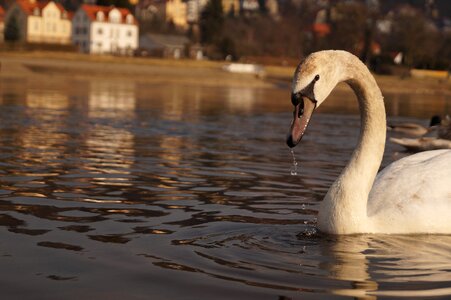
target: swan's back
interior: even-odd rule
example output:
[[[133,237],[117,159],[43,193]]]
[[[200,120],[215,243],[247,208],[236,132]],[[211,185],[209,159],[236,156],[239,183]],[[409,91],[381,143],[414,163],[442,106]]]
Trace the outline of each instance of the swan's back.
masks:
[[[424,152],[409,156],[394,162],[377,175],[376,180],[370,193],[368,203],[368,217],[373,224],[373,228],[377,228],[377,232],[390,233],[451,233],[451,150],[436,150]]]

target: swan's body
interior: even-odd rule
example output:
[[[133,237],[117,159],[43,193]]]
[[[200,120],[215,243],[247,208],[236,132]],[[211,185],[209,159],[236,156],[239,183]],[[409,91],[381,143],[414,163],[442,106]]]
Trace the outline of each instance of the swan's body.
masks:
[[[294,118],[287,143],[291,148],[300,141],[315,108],[323,102],[337,84],[344,81],[349,84],[356,94],[359,102],[362,127],[358,143],[348,164],[330,188],[320,206],[318,217],[318,226],[321,231],[334,234],[377,233],[396,233],[405,234],[428,233],[451,233],[451,150],[441,150],[424,152],[404,158],[390,165],[375,178],[381,163],[385,145],[386,131],[385,109],[382,95],[374,78],[363,63],[352,54],[342,51],[321,51],[311,55],[297,67],[293,82],[292,101],[295,106]]]
[[[378,174],[369,195],[367,208],[369,220],[375,232],[388,233],[451,233],[451,190],[449,186],[451,182],[451,150],[434,150],[408,156],[389,165]]]

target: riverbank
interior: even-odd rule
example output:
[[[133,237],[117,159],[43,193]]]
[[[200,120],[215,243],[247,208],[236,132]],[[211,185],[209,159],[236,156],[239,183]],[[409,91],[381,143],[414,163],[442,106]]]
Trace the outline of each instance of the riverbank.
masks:
[[[74,53],[46,52],[0,52],[1,69],[0,78],[26,78],[38,81],[56,81],[70,79],[94,79],[107,78],[111,80],[130,80],[152,84],[174,83],[178,84],[212,86],[225,86],[263,88],[280,87],[289,89],[291,79],[295,66],[265,66],[265,76],[263,77],[247,74],[228,73],[223,70],[224,62],[210,61],[180,60],[89,55]],[[418,78],[402,78],[395,76],[384,76],[376,75],[376,79],[384,93],[444,94],[451,95],[451,80],[441,80],[429,78],[422,79]]]

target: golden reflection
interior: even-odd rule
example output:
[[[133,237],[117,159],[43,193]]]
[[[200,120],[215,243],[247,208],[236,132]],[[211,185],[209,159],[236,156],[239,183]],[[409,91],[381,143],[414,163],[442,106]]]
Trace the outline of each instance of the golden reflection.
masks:
[[[17,192],[16,191],[15,196],[30,197],[47,198],[47,196],[43,194],[39,193],[29,192]]]
[[[451,103],[449,95],[441,94],[424,94],[388,93],[384,93],[384,101],[387,115],[392,116],[408,116],[428,119],[434,115],[445,115],[451,113]],[[344,88],[333,91],[329,100],[324,102],[319,109],[320,112],[329,113],[344,113],[359,114],[358,103],[356,97],[348,87],[344,87]]]
[[[199,112],[202,105],[203,95],[203,91],[200,89],[194,89],[187,87],[169,86],[171,87],[166,87],[165,94],[161,95],[157,101],[162,101],[162,114],[164,115],[164,119],[174,121],[180,121],[186,119],[187,115],[191,119],[189,120],[194,121],[198,119]]]
[[[360,235],[356,236],[338,237],[331,249],[327,249],[333,257],[333,261],[326,264],[326,269],[330,272],[330,276],[339,280],[350,281],[354,284],[348,289],[335,289],[331,292],[338,295],[350,296],[360,299],[375,299],[379,296],[400,297],[420,296],[429,297],[447,295],[451,294],[451,288],[442,288],[410,291],[402,290],[378,290],[381,282],[409,282],[414,281],[437,282],[449,282],[451,278],[447,270],[451,269],[451,236],[391,236],[387,235],[377,236]]]
[[[162,230],[154,229],[150,231],[152,232],[150,233],[155,234],[169,234],[173,232],[166,230]]]
[[[136,106],[135,83],[127,81],[94,81],[96,80],[90,82],[89,87],[88,103],[89,107],[89,117],[128,117],[133,118],[134,116]]]
[[[163,162],[167,162],[173,166],[179,166],[182,159],[182,149],[184,145],[184,142],[181,136],[162,136],[160,142],[160,149],[162,149],[159,156]],[[171,183],[168,178],[160,178],[165,182]]]
[[[84,168],[94,173],[107,174],[110,176],[97,176],[93,177],[93,183],[122,186],[127,186],[131,185],[130,180],[130,170],[134,162],[134,135],[125,129],[115,128],[111,126],[97,126],[92,128],[88,134],[85,142],[87,150],[83,154],[84,157],[88,157],[88,163],[84,165]]]
[[[96,176],[92,179],[96,184],[124,186],[130,186],[130,169],[134,162],[134,134],[130,131],[119,126],[105,125],[91,126],[86,135],[83,157],[87,157],[89,162],[84,165],[84,168],[94,173],[107,174],[110,176]],[[107,81],[92,81],[89,83],[88,106],[88,117],[93,118],[110,118],[116,120],[119,118],[135,119],[136,106],[135,83],[126,81],[125,82]],[[97,200],[103,204],[106,200]],[[90,199],[84,201],[95,201]]]
[[[132,210],[122,209],[108,209],[107,212],[110,213],[128,214],[132,213]]]
[[[429,118],[434,115],[445,115],[451,113],[451,103],[449,100],[449,96],[443,95],[428,95],[406,94],[385,94],[385,99],[387,114],[393,116],[410,116],[430,119]]]
[[[67,94],[58,91],[40,90],[28,90],[26,97],[26,103],[27,107],[31,108],[35,108],[60,109],[67,109],[69,106],[69,100]]]
[[[103,200],[97,199],[83,198],[85,199],[81,199],[81,201],[85,202],[94,203],[105,203],[103,204],[110,203],[123,203],[123,201],[121,200],[109,200],[101,199]]]
[[[51,90],[31,90],[26,90],[25,97],[25,104],[27,108],[27,118],[38,122],[31,122],[32,125],[22,128],[18,133],[17,141],[21,144],[22,151],[17,151],[17,157],[28,162],[39,163],[47,166],[51,164],[54,167],[60,164],[55,158],[60,153],[64,152],[66,147],[65,145],[68,139],[67,134],[61,132],[61,128],[65,127],[68,114],[69,104],[68,96],[60,92]],[[32,176],[30,177],[53,176],[57,173],[41,173],[19,172],[14,175]]]
[[[257,98],[262,98],[257,96],[258,90],[251,88],[237,88],[231,87],[226,90],[226,101],[227,105],[231,111],[235,111],[244,112],[248,113],[253,111]]]

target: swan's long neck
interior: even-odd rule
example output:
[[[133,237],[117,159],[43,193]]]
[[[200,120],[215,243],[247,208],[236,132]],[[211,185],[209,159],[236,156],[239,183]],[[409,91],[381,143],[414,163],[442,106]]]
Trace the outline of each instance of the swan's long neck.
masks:
[[[363,63],[356,59],[352,59],[344,63],[344,76],[341,80],[348,83],[356,94],[359,104],[361,119],[361,128],[358,143],[349,162],[338,178],[331,187],[321,205],[318,221],[319,228],[323,231],[336,234],[348,234],[360,232],[372,232],[371,225],[368,219],[367,212],[368,197],[383,157],[386,134],[386,122],[385,111],[382,94],[374,78]]]

